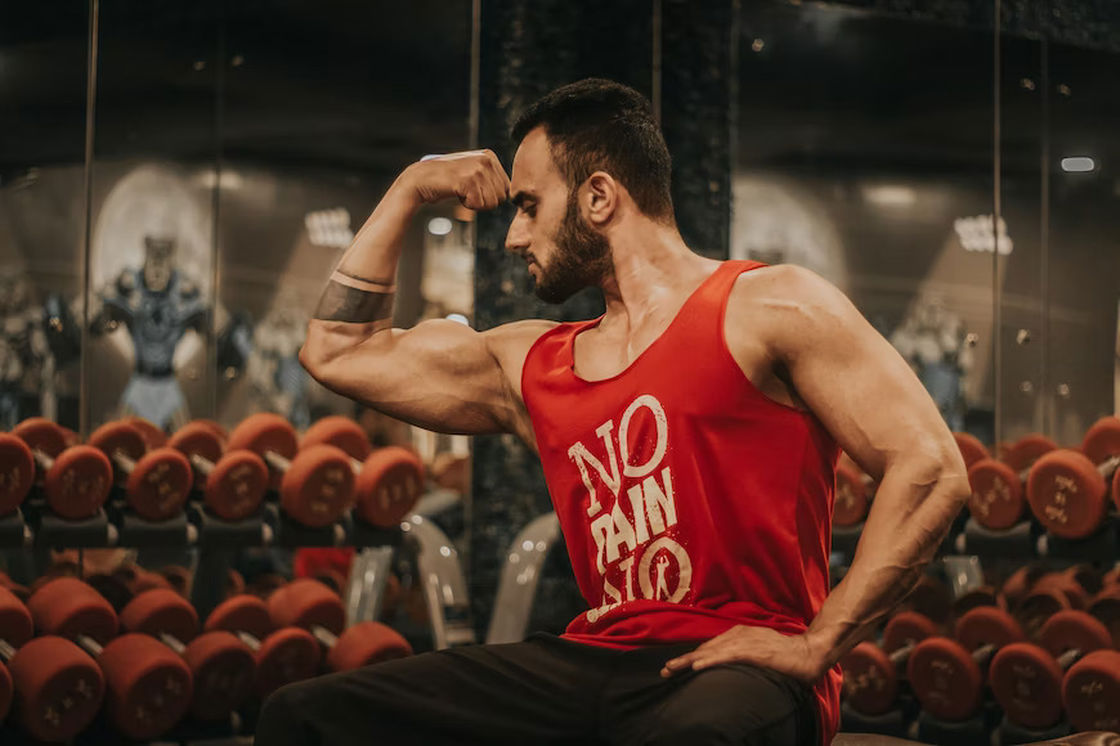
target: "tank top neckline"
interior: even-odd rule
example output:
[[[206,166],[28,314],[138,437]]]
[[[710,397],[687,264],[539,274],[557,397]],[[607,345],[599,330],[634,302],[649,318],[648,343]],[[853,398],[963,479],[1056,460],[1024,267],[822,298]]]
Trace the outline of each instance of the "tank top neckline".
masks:
[[[616,381],[635,368],[650,351],[661,342],[678,323],[685,310],[690,306],[707,286],[734,261],[724,261],[699,284],[687,297],[663,331],[619,372],[606,378],[593,380],[584,378],[575,371],[575,340],[578,335],[599,325],[605,316],[605,314],[593,319],[576,323],[565,345],[565,354],[567,362],[567,370],[574,379],[584,385],[597,385]]]

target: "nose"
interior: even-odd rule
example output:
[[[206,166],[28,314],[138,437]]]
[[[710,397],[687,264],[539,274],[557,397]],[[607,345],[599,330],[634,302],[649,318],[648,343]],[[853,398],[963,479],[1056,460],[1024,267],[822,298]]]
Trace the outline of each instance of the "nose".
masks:
[[[530,235],[526,221],[519,211],[514,217],[508,230],[505,245],[506,250],[515,253],[522,253],[527,249],[530,244]]]

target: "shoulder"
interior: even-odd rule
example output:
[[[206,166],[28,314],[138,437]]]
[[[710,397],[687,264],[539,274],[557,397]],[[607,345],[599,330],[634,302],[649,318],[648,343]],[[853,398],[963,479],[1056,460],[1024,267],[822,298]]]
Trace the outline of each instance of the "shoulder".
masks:
[[[505,368],[507,364],[516,364],[518,374],[530,348],[542,335],[559,326],[558,322],[539,319],[530,319],[507,323],[486,331],[482,335],[490,352]]]
[[[730,337],[737,327],[747,327],[768,349],[785,348],[817,341],[860,317],[848,298],[834,285],[810,270],[794,265],[785,264],[765,267],[743,273],[737,279],[729,296],[726,322]]]

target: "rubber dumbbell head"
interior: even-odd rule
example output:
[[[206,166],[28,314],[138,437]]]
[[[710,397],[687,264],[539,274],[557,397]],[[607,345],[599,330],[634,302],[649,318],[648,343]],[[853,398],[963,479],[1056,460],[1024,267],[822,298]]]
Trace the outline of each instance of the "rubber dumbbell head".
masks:
[[[125,419],[124,422],[130,425],[140,433],[145,443],[148,450],[159,448],[166,446],[168,438],[164,430],[147,419],[137,416],[132,416]]]
[[[274,486],[279,488],[281,505],[285,512],[298,522],[311,527],[324,527],[338,520],[352,506],[354,478],[348,456],[340,449],[327,445],[311,445],[296,453],[297,443],[295,433],[291,425],[277,415],[262,413],[247,418],[230,435],[229,448],[250,450],[261,456],[269,466]]]
[[[1062,699],[1069,720],[1075,731],[1120,731],[1120,652],[1113,650],[1101,650],[1089,654],[1073,665],[1067,673],[1063,682]]]
[[[233,521],[243,519],[256,512],[268,487],[269,475],[268,469],[261,457],[252,451],[238,450],[224,452],[222,439],[208,423],[195,421],[179,429],[168,441],[168,445],[178,450],[188,457],[194,470],[194,488],[202,493],[205,505],[219,518]]]
[[[900,612],[890,619],[884,631],[882,647],[870,642],[860,643],[841,659],[840,663],[844,673],[844,693],[848,703],[855,711],[868,715],[879,715],[890,709],[897,698],[899,673],[904,671],[910,655],[917,642],[939,633],[937,625],[927,618],[913,612]]]
[[[1053,615],[1042,627],[1039,633],[1039,644],[1023,642],[1009,644],[998,651],[992,660],[989,679],[994,694],[1009,720],[1029,728],[1045,729],[1055,725],[1062,716],[1061,693],[1064,673],[1080,658],[1096,650],[1107,649],[1111,644],[1111,637],[1104,625],[1083,611],[1067,610]]]
[[[255,688],[257,695],[263,698],[280,686],[313,677],[318,672],[321,656],[319,644],[308,631],[295,627],[287,627],[273,631],[267,605],[259,598],[247,594],[228,599],[215,608],[207,620],[204,629],[209,632],[222,630],[233,634],[252,652],[255,662]]]
[[[106,456],[96,448],[86,445],[69,445],[63,429],[44,418],[30,418],[20,423],[12,432],[29,446],[38,469],[38,474],[50,511],[63,518],[77,521],[95,515],[108,497],[113,481],[112,467]]]
[[[938,636],[927,638],[916,645],[908,660],[907,674],[916,696],[925,710],[942,720],[957,721],[966,719],[978,709],[982,700],[985,668],[996,650],[1008,644],[1025,639],[1022,630],[1011,616],[994,607],[977,607],[960,618],[956,626],[956,640]]]
[[[0,433],[0,515],[6,515],[13,512],[20,506],[33,485],[35,476],[35,463],[31,450],[24,441],[13,435],[6,433]]]
[[[198,619],[194,608],[175,592],[157,589],[140,594],[121,613],[121,624],[128,631],[146,634],[158,639],[183,658],[191,672],[194,687],[189,711],[200,720],[217,720],[243,704],[252,691],[255,664],[252,653],[229,631],[209,631],[198,637]]]
[[[962,432],[954,432],[953,436],[961,455],[967,469],[981,459],[990,458],[990,454],[988,450],[980,440],[970,433]]]
[[[188,497],[193,477],[190,464],[184,455],[173,448],[161,447],[149,451],[139,431],[133,426],[123,422],[104,424],[90,435],[89,444],[102,450],[123,477],[126,499],[129,505],[140,517],[152,521],[161,521],[171,518],[181,511]]]
[[[1023,437],[1003,450],[999,459],[1009,466],[1016,473],[1027,471],[1036,461],[1044,455],[1059,448],[1058,444],[1051,439],[1039,434],[1030,434]]]

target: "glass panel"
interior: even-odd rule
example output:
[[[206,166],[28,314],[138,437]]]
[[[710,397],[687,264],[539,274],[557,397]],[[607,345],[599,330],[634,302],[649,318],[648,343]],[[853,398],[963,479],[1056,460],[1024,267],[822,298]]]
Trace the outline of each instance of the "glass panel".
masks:
[[[165,4],[158,8],[115,0],[104,0],[100,7],[100,58],[94,150],[93,209],[89,281],[92,339],[88,351],[90,421],[94,425],[123,416],[137,415],[171,431],[192,418],[212,415],[208,353],[212,330],[214,257],[213,174],[216,155],[214,67],[218,35],[217,2]]]
[[[73,310],[80,314],[84,234],[84,158],[88,41],[87,7],[82,3],[8,3],[0,19],[0,176],[0,430],[9,429],[22,419],[34,415],[48,416],[76,431],[79,427],[79,349],[81,333]]]
[[[969,429],[986,442],[992,442],[995,394],[992,367],[992,100],[990,31],[877,15],[830,4],[744,3],[739,78],[738,155],[735,165],[732,257],[802,264],[837,284],[914,367],[953,430]]]

